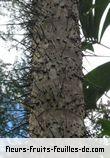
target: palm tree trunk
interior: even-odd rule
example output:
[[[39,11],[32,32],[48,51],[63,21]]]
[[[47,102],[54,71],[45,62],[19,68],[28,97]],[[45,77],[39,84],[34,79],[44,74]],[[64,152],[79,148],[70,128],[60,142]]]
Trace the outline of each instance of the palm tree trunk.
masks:
[[[33,29],[31,26],[32,42],[32,50],[31,52],[32,56],[31,65],[32,63],[31,72],[31,88],[30,86],[31,94],[30,96],[31,100],[31,105],[32,107],[29,121],[30,129],[30,133],[31,137],[44,137],[48,138],[52,137],[56,138],[65,137],[83,137],[85,132],[84,124],[84,120],[85,114],[83,93],[82,82],[82,57],[80,35],[78,22],[79,18],[78,13],[77,0],[38,0],[36,3],[36,0],[33,0],[32,4],[33,6],[33,12],[34,12],[32,20],[33,22]],[[39,11],[36,16],[36,10]]]

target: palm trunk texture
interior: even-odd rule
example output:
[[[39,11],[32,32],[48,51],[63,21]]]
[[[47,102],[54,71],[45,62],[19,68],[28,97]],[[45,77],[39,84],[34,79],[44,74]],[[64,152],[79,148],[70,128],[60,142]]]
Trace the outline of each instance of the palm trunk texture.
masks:
[[[31,84],[30,88],[31,94],[30,93],[31,103],[31,111],[29,121],[30,137],[51,138],[65,138],[84,137],[85,130],[84,123],[85,112],[82,81],[83,76],[82,71],[82,57],[80,36],[79,27],[78,20],[79,22],[78,7],[78,2],[75,0],[33,0],[32,4],[34,13],[32,19],[34,21],[33,26],[30,30],[33,37],[32,40],[32,48],[31,55],[32,53],[31,65],[32,63],[31,72]],[[39,14],[35,12],[37,7],[39,10]]]

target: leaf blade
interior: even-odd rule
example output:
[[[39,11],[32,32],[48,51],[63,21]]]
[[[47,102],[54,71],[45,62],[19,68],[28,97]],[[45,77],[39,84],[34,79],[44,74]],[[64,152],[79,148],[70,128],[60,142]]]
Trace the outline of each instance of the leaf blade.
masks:
[[[104,94],[104,92],[109,90],[110,88],[110,62],[108,62],[96,68],[90,72],[86,75],[85,74],[84,81],[84,93],[86,105],[87,109],[95,109],[96,107],[96,103],[100,97]]]

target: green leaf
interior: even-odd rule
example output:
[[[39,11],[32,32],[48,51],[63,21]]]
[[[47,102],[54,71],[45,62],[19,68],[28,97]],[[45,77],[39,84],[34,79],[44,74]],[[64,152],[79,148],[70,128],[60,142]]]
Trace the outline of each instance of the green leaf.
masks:
[[[109,62],[107,63],[106,63],[96,68],[87,74],[84,78],[84,93],[86,105],[87,109],[95,109],[96,107],[96,103],[100,97],[104,94],[104,92],[109,90],[110,88],[110,62]]]
[[[94,49],[92,43],[85,41],[83,42],[82,43],[82,50],[85,51],[86,49],[90,50],[94,52]]]
[[[92,32],[93,28],[93,15],[92,11],[93,5],[92,4],[92,0],[80,0],[79,7],[80,19],[82,27],[83,32],[85,37],[88,38],[92,38],[93,36],[92,34],[93,30]]]
[[[110,24],[110,8],[105,19],[105,20],[101,33],[100,40],[100,42],[105,31]]]
[[[110,136],[110,120],[100,119],[97,123],[101,125],[102,129],[102,130],[101,134],[104,135]]]
[[[110,17],[108,13],[108,16],[106,18],[106,19],[102,27],[102,30],[100,39],[99,40],[99,35],[100,23],[104,13],[106,9],[110,2],[110,0],[95,0],[95,4],[93,4],[93,0],[80,0],[79,8],[80,20],[84,36],[85,36],[85,38],[96,43],[99,42],[100,42],[101,39],[103,34],[105,31],[107,27],[110,23],[109,17]]]
[[[94,23],[96,34],[96,39],[98,37],[100,24],[103,14],[109,4],[110,0],[96,0],[95,3],[95,12],[94,19]]]

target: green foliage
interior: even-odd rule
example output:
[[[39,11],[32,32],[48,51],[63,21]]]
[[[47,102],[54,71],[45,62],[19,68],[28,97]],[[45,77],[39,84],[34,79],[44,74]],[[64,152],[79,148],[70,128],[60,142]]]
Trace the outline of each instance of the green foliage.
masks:
[[[110,9],[108,12],[103,25],[100,37],[99,39],[99,33],[100,23],[103,15],[106,9],[110,2],[109,0],[96,0],[94,4],[93,5],[93,0],[80,0],[79,10],[80,12],[80,18],[82,29],[85,39],[84,43],[83,41],[82,44],[82,50],[84,51],[88,49],[92,51],[94,51],[93,44],[95,43],[99,43],[107,27],[109,26],[110,22]],[[110,63],[107,63],[100,66],[89,73],[85,76],[84,81],[84,90],[86,105],[87,109],[95,109],[97,100],[103,95],[105,91],[109,90],[110,86],[110,67]]]
[[[108,62],[98,67],[87,74],[84,78],[84,93],[86,105],[86,109],[90,111],[94,110],[96,114],[95,115],[97,116],[94,116],[94,112],[89,113],[88,115],[91,119],[91,121],[93,124],[94,130],[97,134],[100,130],[102,131],[100,136],[104,136],[105,135],[110,136],[110,121],[106,119],[103,117],[101,116],[103,115],[110,110],[106,109],[106,105],[102,105],[100,108],[96,106],[98,100],[104,93],[110,89],[110,62]],[[110,8],[108,11],[103,24],[102,25],[102,29],[100,30],[100,24],[103,16],[107,7],[110,3],[110,0],[95,0],[95,2],[93,5],[93,0],[80,0],[79,10],[80,14],[80,20],[85,41],[82,42],[82,50],[84,51],[88,49],[89,50],[94,51],[93,44],[98,43],[100,43],[104,33],[107,28],[110,24]],[[99,114],[100,116],[100,121],[97,122],[97,120],[99,120]],[[93,131],[90,135],[92,136],[94,132]],[[105,118],[109,118],[109,116],[105,115],[108,116]],[[100,31],[100,36],[99,37],[99,33]],[[96,109],[97,107],[97,111],[96,113]],[[99,126],[100,124],[101,128]]]
[[[104,92],[109,90],[110,88],[110,62],[109,62],[107,63],[106,63],[96,68],[87,74],[84,79],[84,92],[86,104],[87,109],[95,109],[96,107],[96,103],[99,98],[104,94]]]
[[[97,123],[101,125],[101,135],[106,136],[110,136],[110,120],[102,119],[100,119]]]
[[[104,104],[101,99],[97,107],[97,109],[93,110],[87,110],[87,116],[85,120],[86,123],[87,121],[86,128],[87,136],[90,137],[98,137],[102,138],[104,136],[108,136],[106,137],[110,136],[110,135],[107,134],[110,133],[110,129],[106,128],[109,126],[110,126],[110,101],[106,101],[108,102],[105,104]],[[105,133],[105,131],[107,131],[108,129],[108,132]],[[109,125],[106,125],[107,124]]]
[[[89,39],[87,40],[92,41],[96,43],[101,41],[101,39],[107,27],[109,26],[110,22],[110,10],[108,13],[106,17],[106,19],[102,27],[101,35],[99,38],[100,23],[102,19],[104,13],[106,9],[110,2],[109,0],[95,0],[95,2],[93,5],[93,0],[80,0],[79,10],[80,12],[80,19],[82,27],[83,33],[86,39]]]
[[[93,43],[85,41],[83,42],[82,43],[82,50],[84,51],[88,49],[89,50],[93,51],[94,53]]]
[[[102,30],[100,38],[100,41],[106,29],[110,24],[110,8],[109,10],[105,19],[105,20]]]

